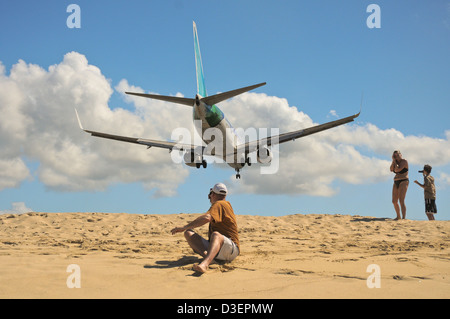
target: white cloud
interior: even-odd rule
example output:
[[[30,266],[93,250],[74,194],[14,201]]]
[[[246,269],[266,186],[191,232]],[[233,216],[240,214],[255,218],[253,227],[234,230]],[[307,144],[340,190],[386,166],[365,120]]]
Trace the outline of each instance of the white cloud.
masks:
[[[193,169],[183,165],[173,163],[167,151],[92,137],[80,130],[74,112],[76,107],[85,128],[114,134],[168,140],[174,128],[186,127],[192,130],[192,108],[140,97],[124,95],[124,91],[145,92],[142,88],[130,85],[126,79],[121,80],[114,89],[98,67],[89,64],[85,56],[75,52],[65,54],[62,62],[45,69],[21,60],[13,66],[9,75],[5,74],[4,66],[0,65],[0,190],[17,186],[32,175],[23,159],[39,162],[39,167],[33,174],[50,189],[62,191],[79,191],[102,190],[115,183],[141,183],[146,189],[155,191],[155,196],[172,196]],[[241,180],[235,182],[233,170],[229,168],[234,190],[247,193],[278,194],[304,194],[328,197],[337,193],[336,181],[354,184],[363,184],[385,181],[393,175],[388,170],[393,149],[400,149],[410,164],[430,163],[433,167],[450,164],[450,131],[446,131],[445,140],[423,136],[406,136],[396,129],[383,130],[372,124],[358,125],[353,123],[281,145],[279,150],[280,164],[278,173],[274,175],[260,175],[260,169],[253,167],[243,169]],[[259,93],[246,93],[219,105],[236,128],[279,128],[281,133],[316,125],[310,117],[289,104],[286,99]],[[107,104],[114,90],[122,94],[125,101],[134,105],[136,110],[131,111],[121,108],[111,109]],[[329,116],[336,116],[336,112],[331,111]]]
[[[242,172],[243,178],[239,181],[234,181],[234,176],[230,178],[234,192],[266,194],[303,194],[319,196],[332,196],[338,192],[333,183],[337,181],[353,184],[366,184],[385,181],[393,177],[389,170],[392,152],[399,148],[411,165],[422,165],[426,162],[435,165],[446,165],[450,163],[450,131],[446,132],[446,139],[440,139],[423,136],[405,136],[396,129],[381,130],[373,124],[359,125],[352,123],[280,145],[279,152],[279,171],[273,175],[261,175],[259,169],[247,168]],[[279,127],[281,133],[315,125],[310,117],[289,104],[286,100],[257,93],[248,93],[222,103],[234,127]]]
[[[328,113],[327,118],[333,118],[331,117],[335,118],[339,118],[338,114],[337,114],[336,110],[330,110],[329,115]]]
[[[0,77],[0,139],[2,147],[0,151],[0,190],[7,187],[15,187],[31,174],[21,158],[25,157],[39,162],[37,173],[39,180],[51,189],[63,191],[75,191],[104,190],[110,185],[118,182],[127,183],[141,182],[146,189],[156,189],[155,196],[166,196],[175,195],[177,186],[188,176],[188,168],[171,162],[166,151],[155,149],[147,150],[146,147],[91,137],[79,129],[74,111],[76,107],[86,128],[121,135],[166,139],[170,138],[170,107],[162,107],[156,102],[146,101],[133,112],[118,108],[111,110],[108,106],[108,101],[114,91],[109,82],[97,67],[89,64],[85,56],[75,52],[71,52],[65,55],[61,63],[51,66],[46,70],[37,65],[28,64],[21,60],[13,66],[9,76],[5,75],[4,67]],[[188,121],[191,117],[182,118],[178,122],[184,119]]]
[[[33,211],[32,209],[27,207],[24,202],[14,202],[11,204],[12,208],[13,209],[8,210],[0,211],[0,215],[3,214],[21,214],[30,212],[34,212]]]
[[[439,189],[443,189],[449,186],[450,186],[450,174],[449,174],[442,172],[441,172],[438,177],[436,183],[437,188]]]
[[[12,158],[0,158],[0,190],[8,188],[14,188],[19,186],[22,181],[30,177],[29,171],[27,167],[20,157],[14,157]]]

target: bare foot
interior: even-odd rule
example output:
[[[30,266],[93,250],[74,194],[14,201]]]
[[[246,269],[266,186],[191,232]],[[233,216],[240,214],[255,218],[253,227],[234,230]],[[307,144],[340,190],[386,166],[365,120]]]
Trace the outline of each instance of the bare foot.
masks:
[[[194,270],[200,273],[205,273],[207,269],[207,267],[205,267],[200,264],[194,264],[193,266],[193,270]]]

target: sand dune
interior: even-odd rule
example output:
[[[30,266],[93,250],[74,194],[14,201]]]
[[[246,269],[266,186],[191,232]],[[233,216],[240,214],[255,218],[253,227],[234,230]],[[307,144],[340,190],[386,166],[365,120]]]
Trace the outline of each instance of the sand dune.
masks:
[[[206,275],[199,276],[192,271],[192,264],[201,261],[190,249],[181,234],[170,236],[169,229],[186,224],[197,216],[188,214],[165,215],[110,214],[106,213],[30,213],[19,215],[0,215],[0,298],[450,298],[450,269],[449,265],[450,221],[394,221],[390,219],[342,215],[289,215],[280,217],[238,216],[242,254],[230,264],[214,264]],[[81,288],[68,288],[66,282],[70,273],[65,270],[70,263],[80,266]],[[372,273],[366,269],[371,264],[379,265],[381,288],[368,288],[367,279]],[[206,234],[207,230],[205,226],[198,230]]]

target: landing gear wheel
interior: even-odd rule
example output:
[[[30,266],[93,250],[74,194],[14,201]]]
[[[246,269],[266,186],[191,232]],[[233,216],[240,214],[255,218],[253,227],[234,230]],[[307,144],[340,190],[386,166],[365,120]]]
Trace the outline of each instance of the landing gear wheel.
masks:
[[[240,174],[238,172],[236,175],[236,179],[240,179]]]
[[[251,166],[251,162],[250,157],[247,157],[246,160],[246,164],[250,167]]]
[[[203,169],[204,167],[206,170],[207,166],[207,163],[204,159],[202,162]]]

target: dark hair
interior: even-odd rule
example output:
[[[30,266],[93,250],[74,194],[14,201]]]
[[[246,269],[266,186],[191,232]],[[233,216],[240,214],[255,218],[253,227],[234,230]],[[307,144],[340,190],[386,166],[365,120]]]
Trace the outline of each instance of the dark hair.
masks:
[[[216,195],[219,200],[222,200],[226,198],[226,194],[219,194],[212,192],[212,193]]]

